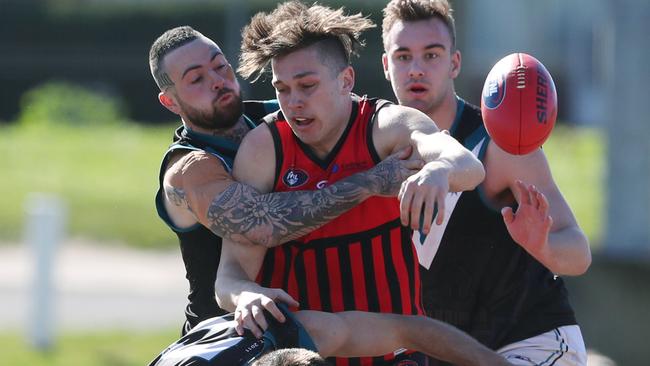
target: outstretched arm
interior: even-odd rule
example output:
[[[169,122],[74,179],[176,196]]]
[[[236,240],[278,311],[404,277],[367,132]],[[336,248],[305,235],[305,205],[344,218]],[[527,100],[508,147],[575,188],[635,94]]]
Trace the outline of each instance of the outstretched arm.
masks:
[[[403,348],[414,350],[457,365],[509,365],[504,359],[463,332],[445,323],[423,316],[409,316],[393,314],[383,314],[353,311],[336,313],[328,313],[312,311],[299,311],[296,315],[316,344],[319,354],[324,357],[334,356],[341,357],[382,356]]]
[[[502,214],[507,228],[513,240],[523,247],[526,251],[556,275],[581,275],[587,270],[591,262],[591,254],[588,239],[579,226],[568,204],[553,179],[545,155],[541,149],[524,156],[515,156],[505,153],[492,143],[488,149],[489,158],[489,176],[486,180],[486,187],[494,191],[510,190],[518,204],[516,211],[509,207],[503,207]]]

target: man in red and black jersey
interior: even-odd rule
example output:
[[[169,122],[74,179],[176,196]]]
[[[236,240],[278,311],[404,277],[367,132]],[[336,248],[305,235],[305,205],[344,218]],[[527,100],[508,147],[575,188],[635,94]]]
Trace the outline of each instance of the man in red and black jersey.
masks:
[[[447,134],[439,132],[426,116],[416,110],[353,95],[354,71],[350,64],[351,55],[360,42],[359,34],[374,24],[359,14],[349,16],[338,10],[316,5],[310,7],[295,1],[282,4],[269,14],[257,14],[243,32],[240,73],[246,77],[261,71],[271,62],[275,90],[282,111],[266,117],[267,122],[249,133],[242,142],[233,171],[235,178],[264,192],[275,191],[289,192],[301,189],[325,189],[345,177],[376,165],[391,154],[408,147],[427,163],[419,172],[407,179],[400,193],[401,202],[393,198],[371,198],[317,230],[303,233],[302,237],[267,252],[265,247],[224,244],[217,282],[217,295],[221,305],[235,312],[236,319],[258,333],[266,324],[261,308],[281,317],[263,286],[281,288],[289,294],[281,299],[301,308],[333,312],[353,310],[405,314],[421,314],[420,284],[415,251],[410,241],[411,231],[400,224],[419,221],[423,211],[425,222],[431,223],[435,204],[443,212],[446,192],[473,189],[483,178],[483,167],[470,152]],[[337,364],[383,365],[394,362],[394,353],[380,357],[361,359],[337,360]],[[259,205],[256,219],[261,221],[273,218],[264,205]]]
[[[586,361],[585,346],[562,279],[557,275],[581,275],[589,267],[591,259],[588,241],[575,219],[571,210],[553,179],[543,149],[538,149],[526,155],[511,155],[499,148],[487,135],[479,108],[468,103],[455,94],[454,81],[461,69],[461,55],[456,46],[454,18],[448,0],[393,0],[385,7],[382,32],[385,51],[382,59],[385,73],[400,104],[415,108],[427,114],[441,128],[450,130],[451,135],[477,154],[485,166],[486,178],[477,189],[448,197],[443,223],[426,236],[415,234],[421,266],[424,309],[427,315],[453,324],[499,352],[515,365],[584,365]]]
[[[239,84],[232,68],[217,43],[190,27],[182,26],[165,31],[152,45],[150,51],[150,67],[154,80],[160,89],[159,98],[162,105],[180,117],[182,125],[176,132],[174,142],[165,153],[159,173],[160,188],[156,197],[156,207],[161,218],[178,235],[190,291],[183,334],[204,319],[226,313],[216,305],[214,285],[219,263],[222,237],[253,244],[271,247],[302,235],[301,233],[318,227],[372,195],[396,195],[404,178],[422,166],[418,160],[401,160],[396,156],[386,160],[372,169],[359,173],[317,192],[301,191],[261,194],[249,186],[237,182],[229,174],[242,137],[255,127],[263,115],[278,109],[276,101],[259,102],[242,100]],[[265,204],[266,211],[273,217],[264,221],[257,220],[256,212],[258,204]]]

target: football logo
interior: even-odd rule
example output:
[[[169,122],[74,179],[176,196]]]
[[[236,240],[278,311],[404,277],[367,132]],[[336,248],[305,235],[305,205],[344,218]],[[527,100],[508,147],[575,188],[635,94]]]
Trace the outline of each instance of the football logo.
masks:
[[[289,169],[283,176],[282,180],[287,187],[293,188],[301,186],[307,182],[308,176],[306,172],[302,170],[298,169]]]
[[[483,101],[485,106],[490,109],[494,109],[498,107],[504,99],[506,90],[505,85],[506,80],[503,73],[496,72],[494,73],[490,73],[484,85],[484,88],[482,94]]]

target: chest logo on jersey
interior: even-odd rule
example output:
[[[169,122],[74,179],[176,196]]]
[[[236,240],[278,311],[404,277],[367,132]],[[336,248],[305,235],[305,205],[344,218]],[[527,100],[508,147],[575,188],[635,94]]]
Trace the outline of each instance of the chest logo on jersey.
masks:
[[[305,171],[298,169],[289,169],[283,176],[282,180],[285,185],[291,188],[299,187],[306,183],[309,177]]]

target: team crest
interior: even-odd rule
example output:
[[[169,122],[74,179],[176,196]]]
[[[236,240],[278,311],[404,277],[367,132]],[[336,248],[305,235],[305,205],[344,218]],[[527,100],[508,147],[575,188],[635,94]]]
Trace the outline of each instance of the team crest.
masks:
[[[298,169],[289,169],[283,176],[282,180],[284,184],[288,187],[293,188],[301,186],[306,183],[309,177],[305,171]]]

